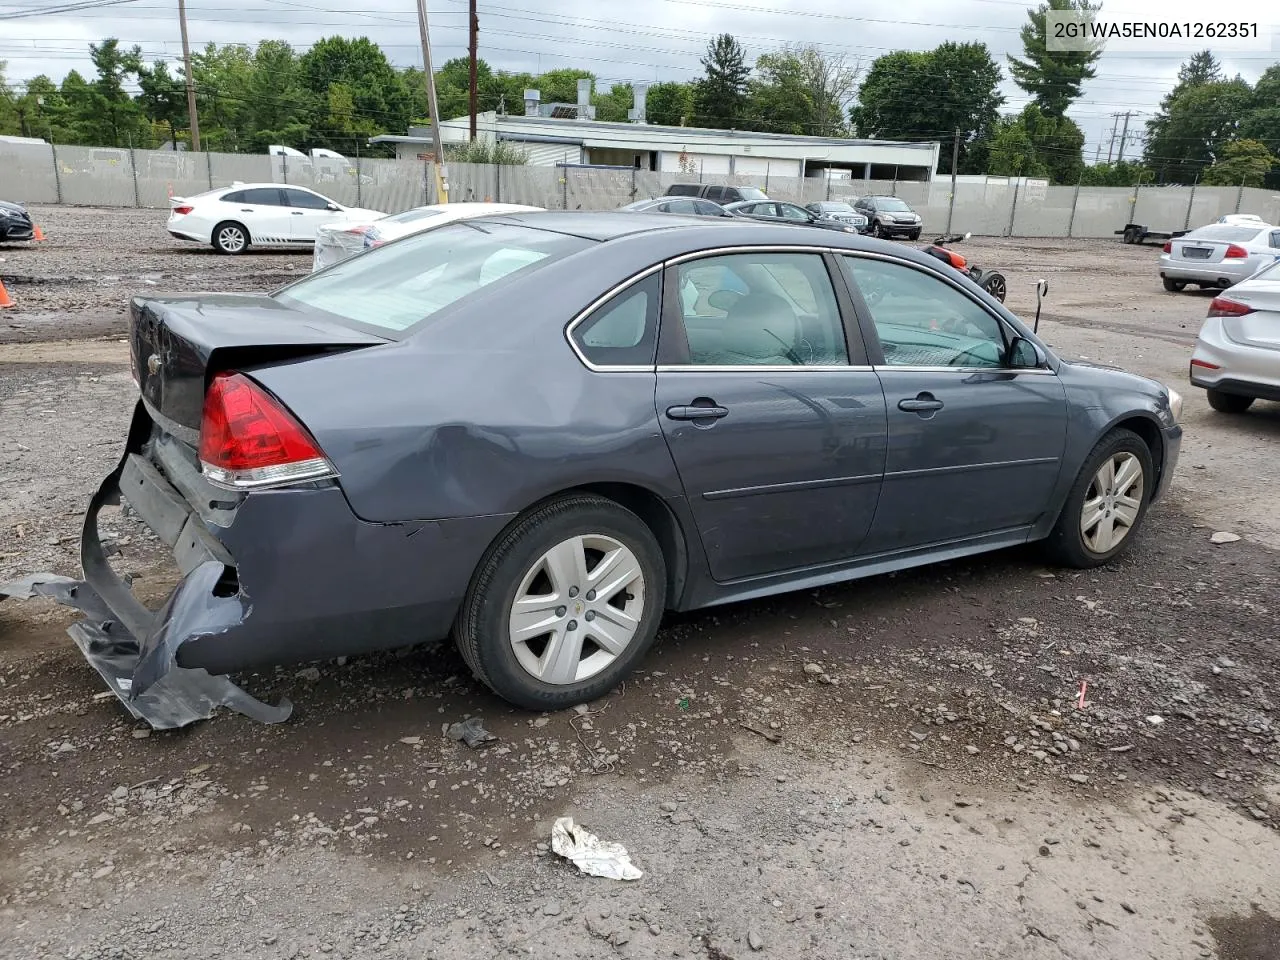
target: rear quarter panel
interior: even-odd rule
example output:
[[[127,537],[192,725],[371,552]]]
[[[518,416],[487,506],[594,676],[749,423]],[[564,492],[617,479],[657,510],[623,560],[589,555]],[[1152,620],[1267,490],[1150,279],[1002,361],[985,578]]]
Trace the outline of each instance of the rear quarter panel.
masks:
[[[253,375],[282,399],[312,432],[341,474],[340,482],[356,515],[366,520],[384,522],[481,516],[514,512],[561,490],[595,481],[639,484],[666,499],[682,493],[654,411],[654,373],[598,373],[587,370],[565,341],[564,329],[573,316],[616,283],[647,265],[648,256],[610,257],[607,250],[595,248],[531,274],[532,283],[497,283],[459,308],[440,313],[424,330],[402,341],[346,354],[259,369]]]

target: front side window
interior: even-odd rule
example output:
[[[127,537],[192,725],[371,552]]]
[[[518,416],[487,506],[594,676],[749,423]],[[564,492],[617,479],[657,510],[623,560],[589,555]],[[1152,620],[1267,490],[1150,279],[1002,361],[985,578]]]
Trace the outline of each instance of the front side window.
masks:
[[[687,214],[691,215],[697,213],[697,208],[695,202],[691,199],[672,200],[662,206],[664,212],[676,214]]]
[[[330,201],[316,194],[301,189],[285,189],[286,198],[290,207],[295,208],[324,210],[328,208]]]
[[[808,212],[799,206],[792,204],[783,203],[778,205],[780,211],[782,216],[788,219],[806,221],[810,219]]]
[[[655,357],[657,323],[661,286],[660,274],[655,273],[620,292],[573,328],[571,335],[576,345],[589,362],[598,366],[652,365]]]
[[[459,300],[505,278],[537,270],[556,259],[573,254],[592,245],[590,240],[521,226],[474,221],[465,221],[414,234],[309,276],[272,294],[278,300],[319,310],[335,318],[370,328],[381,334],[406,331]]]
[[[823,258],[817,254],[800,254],[753,252],[701,259],[680,264],[675,270],[691,364],[701,366],[827,366],[848,364],[848,355],[838,306]]]
[[[977,303],[939,278],[919,269],[878,259],[843,256],[842,261],[850,279],[866,303],[883,349],[885,364],[889,366],[966,367],[1003,367],[1005,362],[1006,344],[1001,323]]]

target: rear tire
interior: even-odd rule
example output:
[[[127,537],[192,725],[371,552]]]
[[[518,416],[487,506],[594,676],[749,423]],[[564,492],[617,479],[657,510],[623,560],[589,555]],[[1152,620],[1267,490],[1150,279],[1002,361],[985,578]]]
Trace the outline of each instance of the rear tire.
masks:
[[[1219,412],[1233,414],[1245,413],[1253,404],[1255,398],[1236,394],[1225,393],[1211,389],[1206,390],[1208,401],[1212,409]]]
[[[227,221],[217,225],[212,234],[212,245],[217,252],[226,255],[239,255],[247,251],[250,245],[250,236],[247,228],[238,222]]]
[[[666,564],[656,537],[638,516],[611,500],[593,495],[574,495],[551,501],[518,518],[490,548],[476,570],[454,627],[454,638],[460,653],[477,678],[509,702],[529,710],[552,711],[597,699],[621,682],[652,646],[666,605]]]
[[[998,273],[993,273],[984,280],[982,287],[992,296],[1002,303],[1004,302],[1007,294],[1007,284],[1004,276]]]
[[[1103,437],[1082,465],[1055,525],[1043,546],[1052,560],[1064,566],[1083,569],[1101,566],[1124,552],[1135,539],[1145,516],[1156,481],[1151,452],[1141,437],[1129,429],[1118,428]],[[1104,472],[1109,465],[1112,470],[1110,482]],[[1102,538],[1110,530],[1111,536]]]
[[[1186,286],[1186,282],[1172,279],[1168,277],[1162,277],[1162,281],[1164,289],[1169,292],[1181,292]]]

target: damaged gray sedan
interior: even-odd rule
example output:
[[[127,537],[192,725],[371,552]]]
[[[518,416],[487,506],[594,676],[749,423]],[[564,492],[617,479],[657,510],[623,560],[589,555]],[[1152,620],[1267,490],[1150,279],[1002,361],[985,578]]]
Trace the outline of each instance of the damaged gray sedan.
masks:
[[[224,704],[265,721],[284,719],[289,709],[258,703],[225,676],[246,668],[355,654],[452,636],[476,676],[517,706],[546,711],[597,698],[621,681],[651,646],[663,614],[846,580],[1041,539],[1069,565],[1098,566],[1126,549],[1175,467],[1181,434],[1177,394],[1140,376],[1059,360],[1019,319],[960,274],[911,249],[845,234],[803,235],[785,226],[637,214],[536,213],[475,220],[408,237],[263,296],[217,294],[134,299],[130,350],[140,394],[121,460],[89,504],[81,545],[85,581],[29,577],[25,590],[54,596],[86,612],[72,637],[130,710],[157,726],[179,726]],[[110,568],[96,529],[100,508],[123,497],[172,550],[183,577],[159,611],[146,609]]]

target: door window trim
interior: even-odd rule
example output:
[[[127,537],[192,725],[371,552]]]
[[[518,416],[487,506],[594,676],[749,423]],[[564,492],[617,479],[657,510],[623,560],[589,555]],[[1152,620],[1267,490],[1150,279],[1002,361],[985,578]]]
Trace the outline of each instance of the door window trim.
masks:
[[[591,302],[570,321],[564,329],[564,338],[578,359],[590,371],[600,373],[651,373],[656,371],[656,364],[596,364],[589,360],[579,346],[573,335],[576,328],[595,314],[598,309],[633,286],[662,271],[665,264],[658,262],[621,282]],[[658,321],[659,328],[657,333],[660,337],[662,308],[665,298],[665,282],[659,298]]]
[[[837,263],[839,276],[853,305],[867,346],[867,355],[872,368],[877,370],[940,373],[957,373],[970,376],[976,373],[996,374],[1057,375],[1057,371],[1049,367],[1027,368],[981,366],[898,365],[885,362],[880,339],[870,309],[856,285],[846,273],[843,264]],[[995,321],[1006,336],[1006,351],[1009,338],[1021,336],[1010,324],[952,278],[929,267],[879,252],[852,250],[836,250],[834,256],[878,260],[915,270],[943,283],[966,298]],[[876,351],[880,355],[877,363]]]

